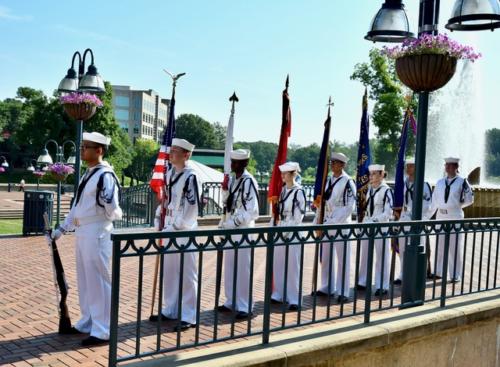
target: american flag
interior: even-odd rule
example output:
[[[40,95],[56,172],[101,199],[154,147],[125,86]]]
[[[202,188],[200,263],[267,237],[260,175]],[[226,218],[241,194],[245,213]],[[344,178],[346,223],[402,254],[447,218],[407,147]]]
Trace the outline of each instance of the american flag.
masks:
[[[175,116],[174,112],[175,102],[175,91],[174,89],[170,103],[168,121],[163,134],[161,145],[150,182],[150,186],[153,192],[155,192],[159,200],[163,200],[164,196],[165,178],[168,168],[169,153],[171,148],[172,140],[175,136]]]

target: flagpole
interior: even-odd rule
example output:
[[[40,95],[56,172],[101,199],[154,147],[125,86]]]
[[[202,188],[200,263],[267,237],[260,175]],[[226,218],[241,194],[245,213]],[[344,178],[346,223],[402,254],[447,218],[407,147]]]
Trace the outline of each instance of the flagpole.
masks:
[[[178,79],[187,73],[180,73],[175,75],[164,69],[163,70],[172,78],[172,92],[169,109],[169,115],[168,124],[165,128],[165,133],[168,133],[168,129],[172,129],[171,138],[173,138],[175,134],[175,126],[170,126],[175,123],[174,109],[175,103],[175,91]],[[160,261],[160,257],[159,253],[156,257],[154,274],[153,281],[152,297],[150,313],[151,317],[153,315],[158,281],[159,265]],[[160,231],[163,229],[166,216],[166,208],[165,204],[167,199],[165,190],[166,182],[165,182],[161,190],[162,191],[160,203],[161,208],[159,226],[158,230]],[[164,180],[166,180],[166,176],[169,160],[169,147],[167,147],[166,156],[164,160],[163,173]],[[159,246],[163,247],[163,242],[160,238]]]
[[[235,103],[240,101],[235,92],[233,94],[228,100],[232,103],[230,116],[227,129],[226,136],[224,159],[224,179],[222,185],[222,190],[228,194],[229,186],[229,178],[231,171],[231,163],[230,154],[233,149],[234,125]],[[217,308],[219,304],[222,277],[223,255],[223,249],[217,250],[216,267],[216,282],[215,307]],[[225,197],[223,205],[223,215],[222,219],[225,223],[227,219],[227,197]]]

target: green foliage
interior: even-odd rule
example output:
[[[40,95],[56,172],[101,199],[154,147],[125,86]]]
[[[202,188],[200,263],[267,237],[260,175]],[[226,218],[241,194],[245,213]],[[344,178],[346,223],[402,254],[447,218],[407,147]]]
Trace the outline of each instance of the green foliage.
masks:
[[[221,149],[219,139],[212,124],[198,115],[190,114],[182,114],[176,118],[176,137],[186,139],[198,148]]]
[[[492,177],[500,177],[500,129],[494,128],[486,131],[486,166],[486,176]]]
[[[49,98],[41,91],[26,87],[19,87],[15,99],[10,98],[0,101],[0,131],[7,131],[11,133],[10,139],[0,138],[0,151],[8,153],[10,163],[17,167],[27,167],[32,159],[36,159],[40,154],[46,142],[51,138],[60,144],[67,140],[75,140],[76,134],[76,122],[70,119],[65,113],[56,96]],[[84,123],[83,131],[97,131],[111,137],[112,144],[106,158],[114,167],[119,174],[122,169],[130,164],[132,157],[132,148],[129,138],[119,127],[115,120],[112,107],[112,89],[110,84],[105,82],[106,92],[101,98],[104,104],[90,120]],[[49,144],[47,147],[54,160],[56,155],[54,144]],[[64,155],[67,159],[71,152],[72,145],[66,144]]]
[[[157,143],[153,140],[141,139],[137,139],[134,145],[134,156],[131,164],[127,167],[125,171],[126,175],[135,179],[136,180],[146,182],[149,178],[151,174],[155,163],[155,159],[158,153],[159,147]]]
[[[401,133],[404,111],[407,106],[404,93],[407,91],[399,81],[396,74],[394,61],[381,54],[380,50],[374,48],[370,51],[369,56],[370,61],[355,65],[354,71],[350,79],[358,81],[370,89],[370,99],[375,101],[372,117],[373,123],[377,129],[376,136],[379,143],[374,147],[372,146],[373,161],[385,164],[388,171],[393,172],[397,162],[397,155]],[[407,156],[414,154],[415,144],[415,140],[411,132],[408,134],[407,149]],[[414,111],[417,103],[416,96],[413,96],[410,103]]]
[[[278,148],[277,144],[268,142],[260,141],[255,142],[236,142],[234,145],[234,149],[249,149],[251,152],[251,156],[256,162],[256,172],[271,172],[275,161]]]

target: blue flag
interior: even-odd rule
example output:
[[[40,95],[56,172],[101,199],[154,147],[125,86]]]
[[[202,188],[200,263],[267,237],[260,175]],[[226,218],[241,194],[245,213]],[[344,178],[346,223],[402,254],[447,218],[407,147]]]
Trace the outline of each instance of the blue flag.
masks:
[[[360,130],[360,134],[358,151],[357,164],[356,186],[357,188],[357,214],[358,222],[361,222],[364,216],[366,208],[365,209],[366,198],[369,182],[369,166],[371,163],[371,155],[369,141],[369,125],[368,106],[367,91],[366,89],[363,97],[362,110],[362,114]]]
[[[409,126],[414,120],[412,112],[408,109],[405,114],[401,135],[398,153],[398,160],[396,170],[395,182],[394,197],[394,209],[402,209],[404,202],[404,181],[405,159],[408,131]]]

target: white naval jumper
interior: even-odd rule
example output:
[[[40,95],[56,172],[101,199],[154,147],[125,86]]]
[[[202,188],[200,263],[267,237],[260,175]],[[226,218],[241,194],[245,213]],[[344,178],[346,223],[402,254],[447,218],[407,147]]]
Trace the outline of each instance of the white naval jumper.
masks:
[[[412,221],[412,212],[414,193],[414,182],[410,182],[406,176],[404,183],[404,200],[401,215],[399,221]],[[428,182],[424,182],[424,186],[422,208],[422,220],[429,220],[431,216],[430,217],[430,212],[432,200],[432,190]],[[398,279],[403,280],[403,267],[404,261],[405,245],[410,243],[409,239],[406,244],[401,238],[399,245],[400,273]],[[405,227],[406,232],[411,228]]]
[[[433,192],[431,212],[433,215],[437,210],[436,217],[437,220],[444,219],[460,219],[464,218],[463,208],[471,205],[474,201],[474,197],[472,189],[466,179],[458,175],[453,178],[443,178],[438,181]],[[457,240],[457,234],[450,234],[449,241],[448,273],[450,280],[460,280],[462,271],[462,255],[463,234],[459,234]],[[437,259],[437,264],[435,264],[435,274],[442,277],[443,262],[444,258],[445,236],[439,235],[436,243]]]
[[[227,219],[222,226],[227,229],[244,228],[253,228],[259,215],[258,194],[258,186],[254,177],[245,169],[243,173],[239,178],[232,176],[229,183],[229,194],[226,201],[228,213]],[[248,248],[238,250],[238,257],[236,281],[235,308],[237,312],[251,312],[253,305],[249,301],[250,262],[251,250]],[[224,304],[227,308],[233,309],[233,288],[234,258],[234,250],[224,250],[224,283],[226,300]],[[231,240],[236,244],[241,241],[241,235],[232,235]],[[245,245],[244,241],[240,246]]]
[[[166,187],[167,199],[165,203],[166,207],[166,215],[163,230],[165,232],[172,232],[184,230],[193,230],[197,228],[197,220],[199,205],[199,194],[197,178],[194,169],[187,163],[184,169],[178,172],[174,167],[166,173]],[[190,238],[177,238],[163,245],[170,246],[164,258],[163,293],[163,300],[162,315],[172,319],[178,319],[180,266],[181,258],[181,253],[168,253],[186,244]],[[181,321],[196,325],[196,311],[198,275],[197,266],[198,252],[184,252],[183,264]],[[189,248],[193,248],[195,244],[191,244]]]
[[[301,245],[280,245],[284,241],[278,240],[275,244],[274,250],[273,267],[273,291],[271,297],[275,300],[281,302],[286,302],[292,305],[299,305],[300,258],[301,250]],[[298,183],[295,183],[290,189],[284,184],[280,195],[278,205],[278,211],[280,219],[277,225],[282,227],[293,226],[297,226],[301,224],[306,210],[306,198],[304,190]],[[283,233],[283,238],[288,238],[294,233]],[[287,252],[288,258],[285,278],[285,267]],[[286,300],[285,297],[285,282],[286,284]]]
[[[350,286],[350,273],[351,253],[350,242],[338,242],[332,243],[323,243],[321,257],[321,286],[319,290],[327,294],[338,294],[349,298]],[[328,181],[325,188],[325,213],[324,224],[346,224],[351,223],[352,213],[354,209],[356,201],[356,188],[353,180],[344,172],[339,177],[331,176]],[[329,231],[329,236],[334,236],[333,231]],[[345,269],[344,266],[344,255],[345,257]],[[341,282],[344,276],[344,283]]]
[[[71,209],[60,228],[65,231],[75,230],[76,238],[76,256],[77,278],[81,316],[75,327],[78,330],[100,339],[109,340],[109,335],[111,296],[111,282],[110,259],[112,251],[112,244],[110,237],[113,226],[112,222],[122,218],[122,211],[119,205],[119,189],[118,182],[112,168],[107,162],[103,162],[87,170],[81,180]],[[98,191],[98,183],[101,178],[102,189]]]
[[[362,223],[389,222],[392,218],[393,196],[392,189],[383,181],[380,186],[376,188],[370,187],[367,193],[366,200],[366,214]],[[375,274],[375,289],[381,289],[388,290],[390,281],[390,239],[374,239]],[[361,240],[361,252],[358,284],[366,287],[367,269],[368,247],[369,240]],[[381,275],[383,275],[383,281],[381,285]]]

